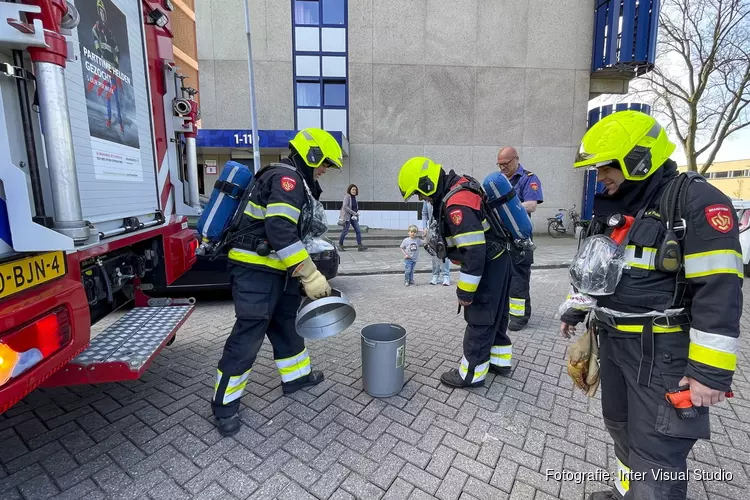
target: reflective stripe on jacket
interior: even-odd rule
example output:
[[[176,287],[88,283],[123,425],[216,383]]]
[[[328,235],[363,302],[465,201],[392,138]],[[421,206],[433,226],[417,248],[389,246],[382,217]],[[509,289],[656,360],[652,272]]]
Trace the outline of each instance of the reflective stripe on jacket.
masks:
[[[278,166],[258,177],[240,223],[239,233],[267,240],[272,251],[268,256],[260,256],[255,249],[236,246],[229,251],[228,258],[233,262],[276,272],[284,272],[300,263],[310,255],[301,241],[298,228],[301,211],[307,201],[306,188],[302,177],[287,159],[284,166]]]

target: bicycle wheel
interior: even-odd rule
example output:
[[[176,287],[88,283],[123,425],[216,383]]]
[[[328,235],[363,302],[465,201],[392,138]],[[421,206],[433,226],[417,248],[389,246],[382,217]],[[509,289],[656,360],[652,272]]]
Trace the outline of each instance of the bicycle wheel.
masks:
[[[548,232],[551,237],[556,238],[563,236],[566,231],[565,230],[558,220],[551,220],[548,224]]]

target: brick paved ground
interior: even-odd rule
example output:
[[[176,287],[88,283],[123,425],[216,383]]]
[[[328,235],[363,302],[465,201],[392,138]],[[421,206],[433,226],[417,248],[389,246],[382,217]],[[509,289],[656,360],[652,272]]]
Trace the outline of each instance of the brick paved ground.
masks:
[[[328,379],[317,387],[283,398],[268,343],[262,349],[243,400],[244,428],[236,437],[221,439],[211,423],[209,405],[216,362],[232,320],[232,305],[225,301],[203,302],[176,338],[140,381],[36,391],[0,418],[0,498],[126,498],[179,499],[183,498],[378,499],[581,499],[590,491],[607,488],[606,484],[546,481],[546,469],[578,471],[614,470],[612,444],[602,424],[599,401],[573,390],[563,365],[567,342],[557,337],[555,312],[565,289],[565,270],[534,271],[532,289],[535,314],[527,330],[513,334],[515,367],[511,378],[496,378],[490,373],[485,389],[449,390],[439,384],[439,375],[458,361],[464,323],[456,314],[453,288],[423,286],[404,288],[396,275],[337,278],[336,285],[351,297],[360,314],[355,325],[343,335],[309,344],[314,367],[324,370]],[[744,335],[735,387],[736,398],[712,410],[713,441],[699,443],[691,454],[689,467],[732,472],[732,482],[690,482],[690,499],[748,499],[750,464],[750,405],[746,370],[750,336]],[[384,400],[373,399],[361,389],[359,328],[374,322],[397,322],[408,329],[406,385],[400,395]],[[746,314],[742,331],[750,331]]]
[[[357,251],[356,248],[349,248],[344,252],[340,252],[341,260],[339,271],[339,275],[353,275],[391,273],[403,273],[403,254],[399,248],[372,248],[362,252]],[[537,248],[534,253],[534,261],[533,268],[561,267],[570,265],[577,251],[577,240],[571,237],[564,237],[557,239],[541,235],[534,238]],[[426,272],[431,271],[431,257],[425,250],[421,250],[416,268],[416,272]],[[458,270],[459,266],[451,265],[451,270]]]

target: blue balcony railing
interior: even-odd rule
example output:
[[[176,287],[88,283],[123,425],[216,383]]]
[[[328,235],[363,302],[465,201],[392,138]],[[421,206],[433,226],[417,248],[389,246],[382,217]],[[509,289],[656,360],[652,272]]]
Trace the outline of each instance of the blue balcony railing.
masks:
[[[596,171],[592,170],[588,170],[585,174],[583,190],[583,195],[581,215],[582,220],[592,220],[593,212],[594,195],[603,191],[603,184],[596,181]],[[651,114],[651,106],[640,103],[622,103],[615,105],[607,105],[589,110],[588,117],[588,128],[590,128],[601,119],[617,111],[632,110],[640,111],[647,114]]]
[[[592,76],[608,77],[613,76],[633,78],[653,69],[656,48],[660,0],[597,0],[595,12],[592,65]]]

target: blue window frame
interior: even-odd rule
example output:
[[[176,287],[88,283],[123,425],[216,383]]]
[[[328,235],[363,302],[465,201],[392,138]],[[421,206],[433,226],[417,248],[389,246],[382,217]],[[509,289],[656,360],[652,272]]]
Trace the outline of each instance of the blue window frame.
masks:
[[[323,82],[324,96],[323,102],[324,106],[333,106],[342,107],[346,106],[346,89],[347,87],[345,81],[337,81],[327,80]]]
[[[304,114],[304,120],[308,121],[316,109],[320,114],[322,128],[325,116],[340,116],[341,110],[346,111],[346,121],[331,118],[332,122],[348,129],[348,70],[342,71],[339,60],[343,59],[345,68],[347,60],[346,40],[347,22],[347,0],[292,0],[292,36],[294,81],[295,121],[295,128],[299,128],[299,121]],[[299,63],[305,62],[304,75],[297,75],[297,56],[317,56],[320,65],[319,76],[309,76],[316,73],[309,65],[311,58],[301,58]],[[335,32],[329,28],[337,28],[344,33],[344,44],[325,45],[328,51],[324,50],[324,34],[329,35]],[[310,36],[314,37],[317,29],[318,44],[310,43]],[[323,71],[324,56],[333,56],[340,59],[326,57],[326,72]],[[302,39],[296,40],[304,34],[306,42],[302,44]],[[331,51],[341,45],[341,52]],[[338,110],[325,114],[325,109]],[[348,130],[343,130],[344,135],[348,135]]]
[[[318,0],[294,0],[294,17],[295,25],[319,25],[320,19],[320,8]]]
[[[346,13],[345,0],[322,0],[322,15],[323,23],[329,25],[336,25],[343,26],[346,21]]]
[[[321,107],[320,88],[320,83],[317,81],[306,82],[308,81],[297,81],[296,88],[297,99],[296,100],[298,107]]]

